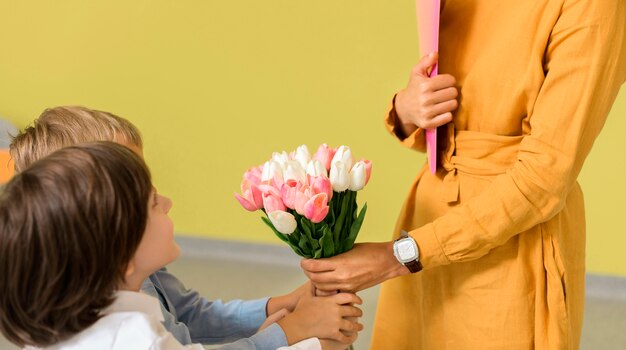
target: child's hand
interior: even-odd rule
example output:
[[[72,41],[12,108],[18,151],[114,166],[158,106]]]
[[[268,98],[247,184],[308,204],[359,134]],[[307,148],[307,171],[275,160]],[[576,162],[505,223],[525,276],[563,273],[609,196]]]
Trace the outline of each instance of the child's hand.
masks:
[[[290,312],[294,310],[302,295],[309,293],[312,287],[310,280],[307,280],[304,284],[288,294],[280,296],[275,297],[271,297],[268,302],[266,308],[266,313],[268,317],[282,309],[285,309]]]
[[[445,124],[452,120],[452,113],[458,106],[457,98],[458,92],[455,86],[456,82],[455,78],[448,74],[444,74],[433,77],[429,77],[431,71],[438,61],[438,53],[433,53],[423,57],[417,65],[412,70],[407,87],[399,92],[395,99],[395,109],[398,116],[403,125],[403,130],[406,136],[417,127],[427,129],[432,129]]]
[[[264,322],[262,324],[257,331],[257,333],[261,331],[270,325],[277,322],[285,317],[290,312],[286,309],[280,309],[280,310],[268,316]]]
[[[320,297],[313,296],[314,290],[311,288],[308,293],[302,296],[294,311],[283,318],[278,323],[282,328],[286,335],[289,345],[310,337],[325,338],[339,342],[345,345],[351,344],[356,338],[356,333],[364,328],[357,320],[362,315],[362,311],[351,304],[361,304],[362,300],[354,294],[348,293],[341,293],[330,296]]]

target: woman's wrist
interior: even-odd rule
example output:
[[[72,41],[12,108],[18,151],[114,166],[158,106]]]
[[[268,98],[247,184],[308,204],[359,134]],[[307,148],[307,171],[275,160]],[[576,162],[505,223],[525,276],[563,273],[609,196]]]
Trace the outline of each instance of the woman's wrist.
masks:
[[[405,117],[404,111],[398,108],[399,107],[398,100],[402,98],[401,95],[405,92],[402,90],[397,93],[393,101],[393,109],[392,113],[394,113],[396,117],[396,121],[399,125],[399,131],[403,134],[404,138],[405,138],[412,134],[416,130],[418,129],[418,126],[413,123],[412,121]]]

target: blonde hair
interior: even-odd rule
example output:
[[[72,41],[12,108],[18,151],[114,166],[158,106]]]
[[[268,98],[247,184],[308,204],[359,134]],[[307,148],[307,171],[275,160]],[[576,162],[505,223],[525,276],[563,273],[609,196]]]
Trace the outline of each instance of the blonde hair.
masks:
[[[59,149],[79,143],[97,141],[111,141],[133,145],[142,148],[142,139],[138,129],[132,123],[125,119],[108,112],[95,110],[80,106],[62,106],[47,109],[29,126],[13,138],[10,147],[10,154],[14,162],[15,172],[20,172],[36,161]]]

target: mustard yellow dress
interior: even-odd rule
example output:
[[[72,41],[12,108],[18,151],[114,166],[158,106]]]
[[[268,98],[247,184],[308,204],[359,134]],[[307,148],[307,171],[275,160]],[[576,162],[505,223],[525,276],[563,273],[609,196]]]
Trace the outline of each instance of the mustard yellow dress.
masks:
[[[376,350],[435,349],[578,349],[582,325],[584,300],[585,255],[585,227],[583,195],[576,179],[626,76],[626,0],[442,0],[440,40],[440,72],[451,74],[458,80],[460,106],[455,113],[453,122],[439,129],[440,164],[434,176],[425,168],[418,174],[410,190],[397,223],[395,237],[401,229],[407,229],[420,248],[423,272],[383,282],[379,299],[371,348]],[[423,129],[403,138],[392,107],[386,118],[386,126],[407,147],[424,152]]]

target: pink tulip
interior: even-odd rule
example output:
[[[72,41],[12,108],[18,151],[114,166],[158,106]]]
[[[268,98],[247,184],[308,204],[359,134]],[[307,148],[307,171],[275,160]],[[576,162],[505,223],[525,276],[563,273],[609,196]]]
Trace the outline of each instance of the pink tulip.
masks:
[[[295,202],[295,204],[294,204],[296,212],[301,215],[304,215],[304,207],[306,203],[310,200],[312,196],[310,188],[306,185],[301,185],[296,193]]]
[[[257,176],[259,169],[257,168],[252,168],[244,174],[244,177],[241,183],[241,195],[236,193],[235,192],[235,197],[244,208],[249,211],[255,211],[263,208],[263,201],[262,192],[259,187],[260,177]]]
[[[308,178],[310,187],[312,190],[313,194],[325,193],[329,201],[332,199],[333,193],[332,185],[330,181],[327,177],[323,176],[309,176]]]
[[[366,174],[366,178],[365,183],[366,185],[369,181],[371,175],[372,167],[372,163],[370,160],[362,159],[361,162],[363,162],[365,166]]]
[[[263,192],[262,196],[263,200],[263,203],[266,213],[270,213],[276,211],[285,211],[286,208],[281,198],[279,193],[276,191],[270,191],[268,192]]]
[[[244,174],[243,178],[252,184],[258,186],[261,182],[263,167],[264,166],[257,166],[259,167],[254,167],[247,170]]]
[[[272,193],[275,195],[280,197],[280,191],[278,186],[272,181],[263,181],[258,187],[261,192],[264,193]]]
[[[319,193],[314,196],[307,201],[304,207],[304,216],[312,222],[314,223],[318,223],[324,220],[329,211],[328,200],[326,193]]]
[[[262,200],[261,198],[260,206],[257,204],[255,199],[248,199],[253,195],[244,192],[244,196],[239,195],[238,193],[234,193],[235,198],[239,201],[243,208],[249,211],[255,211],[260,209],[263,207]]]
[[[296,194],[297,194],[299,187],[303,185],[295,180],[289,180],[283,184],[281,188],[281,195],[283,202],[287,208],[295,209]]]
[[[328,144],[321,144],[312,159],[317,160],[325,167],[326,171],[329,171],[331,167],[331,162],[335,154],[335,150],[327,145]]]

